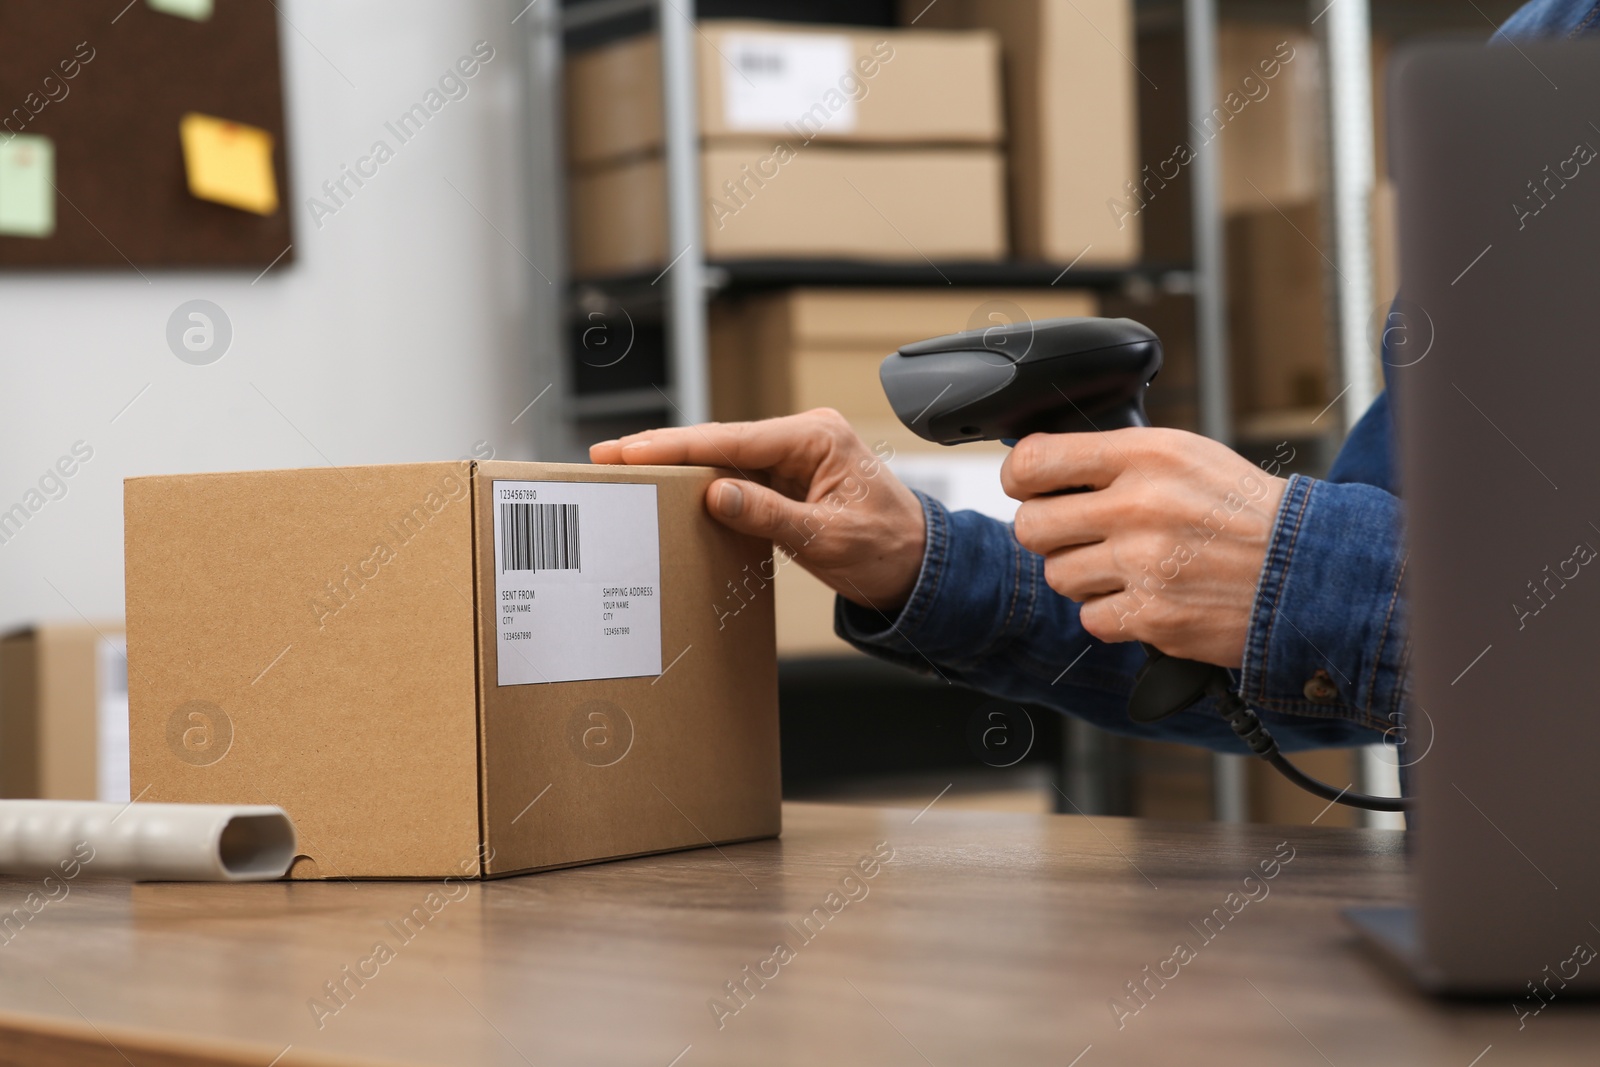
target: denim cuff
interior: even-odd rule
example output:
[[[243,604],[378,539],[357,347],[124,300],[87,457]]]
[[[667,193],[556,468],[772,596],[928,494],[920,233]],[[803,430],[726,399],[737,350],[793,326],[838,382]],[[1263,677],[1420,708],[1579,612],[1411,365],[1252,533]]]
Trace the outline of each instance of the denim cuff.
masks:
[[[918,490],[912,490],[923,506],[925,529],[924,555],[912,593],[905,605],[892,615],[856,604],[840,596],[836,596],[834,626],[837,635],[856,648],[925,672],[932,666],[916,651],[915,636],[924,626],[936,591],[945,572],[948,541],[948,512],[939,502]]]
[[[1293,475],[1280,505],[1258,582],[1241,671],[1241,695],[1248,703],[1274,711],[1318,718],[1342,718],[1379,731],[1395,726],[1405,696],[1409,652],[1402,585],[1406,562],[1399,500],[1382,489],[1359,483],[1340,484]]]
[[[1241,744],[1207,701],[1153,726],[1131,723],[1126,712],[1129,689],[1145,656],[1136,643],[1102,644],[1083,631],[1076,603],[1051,591],[1044,579],[1042,559],[1018,546],[1011,525],[972,511],[951,511],[920,492],[927,543],[917,580],[905,606],[887,614],[840,598],[835,601],[835,632],[853,647],[904,667],[973,687],[993,696],[1073,714],[1117,733],[1204,745],[1228,753],[1241,751]],[[1266,704],[1263,712],[1283,750],[1364,743],[1367,718],[1325,707],[1303,714],[1279,715],[1273,708]],[[1306,667],[1274,652],[1273,669],[1293,673]],[[1294,584],[1297,569],[1286,576],[1282,562],[1272,570],[1276,588]],[[1296,569],[1312,550],[1303,544],[1294,554]],[[1294,487],[1296,501],[1303,497],[1309,485]],[[1307,701],[1286,702],[1297,712]]]
[[[905,606],[891,616],[837,597],[835,608],[835,633],[854,647],[927,673],[937,672],[936,664],[960,668],[978,665],[1008,640],[1028,628],[1040,590],[1040,576],[1006,525],[972,512],[951,513],[937,500],[917,490],[925,518],[925,550],[917,581]]]

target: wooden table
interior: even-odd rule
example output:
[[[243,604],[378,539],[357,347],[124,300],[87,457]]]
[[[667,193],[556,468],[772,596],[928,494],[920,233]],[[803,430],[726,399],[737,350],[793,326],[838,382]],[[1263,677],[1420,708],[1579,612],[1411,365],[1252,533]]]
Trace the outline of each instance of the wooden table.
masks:
[[[1593,1064],[1600,1059],[1600,1009],[1558,999],[1520,1031],[1510,1003],[1439,1004],[1418,996],[1357,943],[1338,915],[1344,905],[1401,900],[1405,867],[1401,834],[1387,831],[1152,823],[1138,820],[789,804],[783,839],[601,865],[482,884],[379,882],[217,886],[77,884],[0,943],[0,1064],[332,1064],[339,1063],[700,1065],[705,1064],[1119,1064],[1424,1065]],[[0,882],[0,904],[10,910],[38,883]],[[342,1000],[327,999],[325,983],[344,981]],[[1143,1007],[1124,987],[1144,981]],[[725,983],[742,981],[746,992],[736,1000]]]

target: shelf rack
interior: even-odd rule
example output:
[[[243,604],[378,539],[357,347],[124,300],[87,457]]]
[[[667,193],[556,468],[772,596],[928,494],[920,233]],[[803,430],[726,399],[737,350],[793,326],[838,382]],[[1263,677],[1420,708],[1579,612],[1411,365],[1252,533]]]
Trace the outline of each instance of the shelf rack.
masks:
[[[585,458],[580,422],[652,416],[681,425],[706,420],[711,415],[707,343],[707,300],[719,291],[787,285],[922,285],[936,280],[966,286],[1045,285],[1059,283],[1102,289],[1155,285],[1195,296],[1200,432],[1228,444],[1233,437],[1228,358],[1225,242],[1220,196],[1220,153],[1201,150],[1191,165],[1193,264],[1186,267],[1074,272],[1064,265],[978,264],[901,265],[788,261],[709,262],[701,255],[694,0],[586,0],[561,6],[512,0],[526,35],[530,190],[529,237],[543,264],[530,292],[531,355],[539,380],[549,382],[544,407],[532,422],[536,454],[547,459]],[[582,284],[637,306],[659,306],[666,337],[666,383],[585,396],[574,392],[568,325],[575,304],[566,265],[563,64],[567,40],[619,22],[660,31],[668,239],[675,258],[658,276],[584,280]],[[1352,425],[1378,392],[1367,324],[1374,302],[1368,205],[1374,179],[1368,0],[1309,0],[1306,11],[1322,42],[1329,171],[1327,212],[1330,316],[1344,424]],[[1202,128],[1217,82],[1217,0],[1181,0],[1191,125]],[[1242,821],[1247,809],[1243,757],[1216,757],[1214,811],[1221,820]],[[1074,765],[1092,767],[1103,737],[1073,718],[1068,742],[1079,746]],[[1088,810],[1098,810],[1103,785],[1089,772],[1076,787]]]

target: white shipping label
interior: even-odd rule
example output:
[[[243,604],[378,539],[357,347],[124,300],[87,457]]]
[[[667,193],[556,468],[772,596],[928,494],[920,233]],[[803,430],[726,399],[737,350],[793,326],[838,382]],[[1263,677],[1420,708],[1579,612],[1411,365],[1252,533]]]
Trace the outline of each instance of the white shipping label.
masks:
[[[854,53],[850,39],[840,35],[729,33],[724,43],[723,90],[725,121],[734,129],[780,132],[790,123],[812,135],[822,131],[846,133],[856,129],[856,98],[851,94]]]
[[[493,485],[494,555],[496,582],[498,686],[659,675],[662,664],[659,528],[656,485],[633,483],[494,480]]]
[[[1012,522],[1020,502],[1004,494],[999,471],[1005,458],[1003,454],[985,452],[963,455],[934,454],[902,451],[888,461],[890,468],[905,485],[934,497],[952,510],[973,510],[1005,522]]]

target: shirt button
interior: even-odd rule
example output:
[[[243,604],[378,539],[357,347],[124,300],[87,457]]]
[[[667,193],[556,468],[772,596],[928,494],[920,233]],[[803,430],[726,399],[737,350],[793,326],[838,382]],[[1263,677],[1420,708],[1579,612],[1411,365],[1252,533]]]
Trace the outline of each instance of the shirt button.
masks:
[[[1339,702],[1340,695],[1337,687],[1329,675],[1327,671],[1318,669],[1303,687],[1304,696],[1311,702],[1321,704],[1331,704]]]

